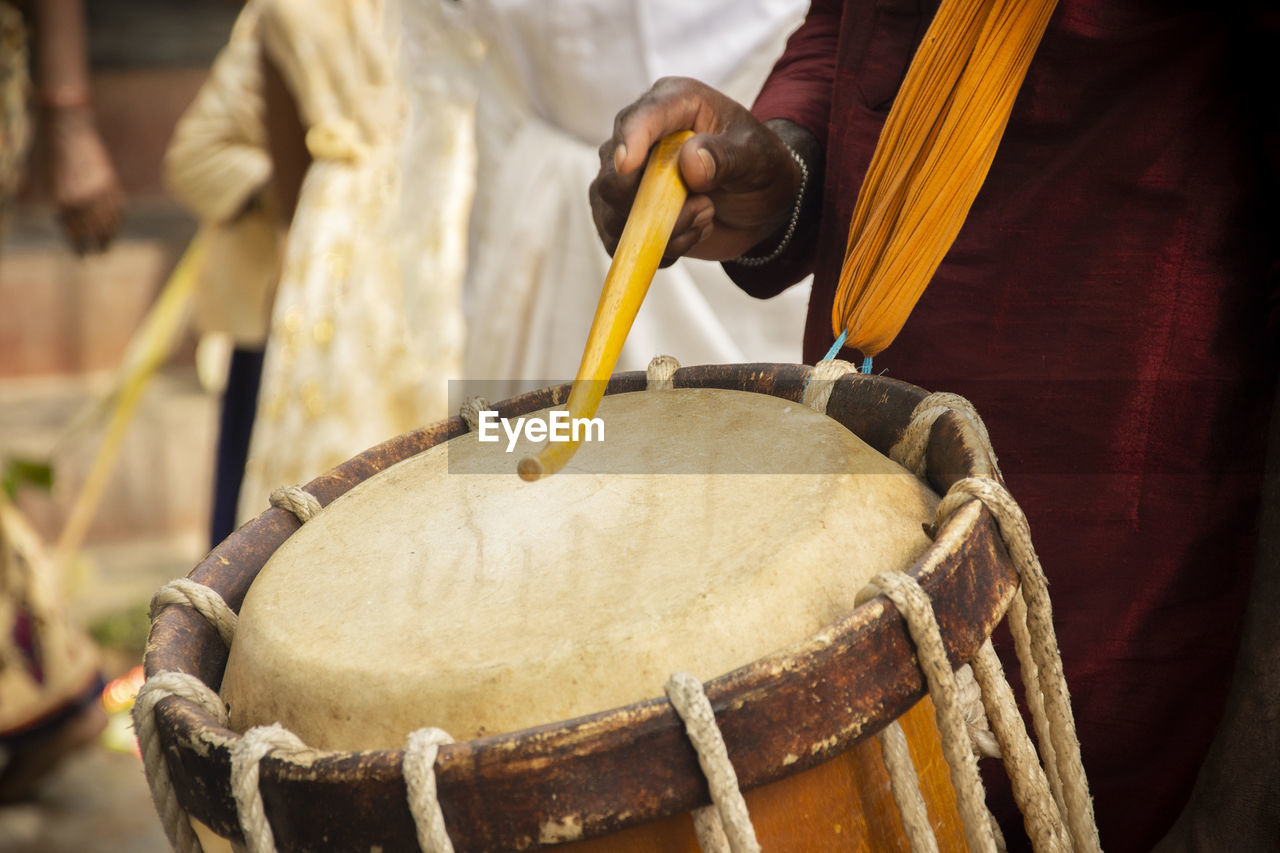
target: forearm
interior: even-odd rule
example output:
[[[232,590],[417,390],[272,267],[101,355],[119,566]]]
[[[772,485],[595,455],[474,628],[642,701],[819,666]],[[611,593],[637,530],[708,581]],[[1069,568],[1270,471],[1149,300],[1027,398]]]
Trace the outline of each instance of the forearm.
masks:
[[[257,6],[249,6],[240,14],[227,45],[219,52],[203,85],[176,125],[164,158],[164,178],[168,189],[205,222],[227,222],[241,214],[271,181],[272,162],[267,147],[262,65],[263,61],[256,30]]]
[[[35,38],[35,69],[40,103],[50,107],[75,107],[88,105],[90,98],[86,27],[81,0],[35,0],[33,7]]]
[[[232,220],[269,184],[272,171],[270,157],[264,148],[240,142],[223,141],[216,146],[210,145],[208,139],[199,137],[205,130],[187,125],[190,135],[183,135],[181,125],[166,153],[164,163],[165,184],[170,191],[202,220],[221,223]]]
[[[98,130],[92,114],[84,14],[80,0],[36,0],[33,8],[35,57],[38,97],[42,112],[50,189],[70,243],[80,253],[105,249],[120,226],[123,197],[116,172]]]

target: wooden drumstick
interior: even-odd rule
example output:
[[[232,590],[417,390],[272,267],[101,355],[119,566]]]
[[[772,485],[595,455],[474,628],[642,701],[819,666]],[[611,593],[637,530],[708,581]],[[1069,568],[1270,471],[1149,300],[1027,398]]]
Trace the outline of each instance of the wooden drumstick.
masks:
[[[656,144],[651,152],[632,207],[604,283],[582,358],[567,404],[571,422],[594,415],[626,338],[660,262],[687,193],[678,165],[679,150],[693,132],[683,131],[668,136]],[[530,482],[560,470],[575,453],[580,442],[579,441],[548,442],[537,454],[520,460],[517,470],[521,478]]]

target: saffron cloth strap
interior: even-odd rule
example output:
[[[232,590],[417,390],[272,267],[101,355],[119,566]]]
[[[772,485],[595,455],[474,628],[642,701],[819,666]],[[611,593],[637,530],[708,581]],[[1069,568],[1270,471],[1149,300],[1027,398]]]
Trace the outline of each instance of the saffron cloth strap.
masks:
[[[1057,0],[943,0],[913,59],[882,130],[852,215],[844,263],[832,310],[833,335],[848,331],[847,345],[875,357],[896,337],[954,240],[988,172],[1022,82]]]

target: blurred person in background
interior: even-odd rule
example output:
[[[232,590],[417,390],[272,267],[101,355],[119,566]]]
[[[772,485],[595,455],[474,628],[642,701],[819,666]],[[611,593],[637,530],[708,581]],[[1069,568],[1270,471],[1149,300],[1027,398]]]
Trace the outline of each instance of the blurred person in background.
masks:
[[[198,316],[204,329],[229,333],[236,344],[224,399],[211,536],[216,544],[240,522],[264,510],[274,487],[307,481],[372,444],[447,415],[447,380],[460,375],[462,346],[461,286],[465,260],[465,229],[475,172],[466,65],[474,61],[432,3],[250,0],[207,81],[176,129],[165,163],[168,186],[199,215],[207,245]]]
[[[446,379],[482,379],[495,399],[518,391],[521,380],[564,381],[574,374],[610,260],[597,242],[585,190],[598,165],[593,140],[610,128],[614,107],[668,73],[697,74],[748,98],[755,93],[805,10],[804,0],[724,0],[700,5],[654,0],[468,0],[377,5],[251,0],[206,84],[175,131],[165,165],[169,186],[204,222],[210,241],[200,303],[205,327],[230,333],[236,343],[224,399],[211,538],[215,544],[265,508],[272,488],[306,481],[385,438],[445,416]],[[796,360],[808,289],[796,287],[767,307],[737,290],[717,264],[683,260],[658,274],[619,363],[619,370],[642,368],[654,354],[671,353],[688,363]]]
[[[31,112],[34,105],[40,120],[40,138],[45,148],[48,184],[68,241],[78,254],[105,250],[120,226],[124,198],[117,175],[94,121],[87,63],[85,22],[80,0],[40,0],[23,9],[0,0],[0,212],[7,226],[10,204],[20,187],[32,135]],[[28,61],[34,67],[36,84],[33,97]],[[26,29],[32,32],[30,52]]]
[[[202,87],[177,124],[165,156],[164,173],[168,189],[199,218],[205,248],[195,295],[194,322],[198,333],[221,337],[231,344],[218,437],[211,529],[212,542],[216,544],[234,529],[236,497],[247,454],[275,288],[280,275],[283,238],[288,225],[279,216],[271,186],[273,166],[267,145],[258,3],[249,2],[238,17],[227,45],[218,54]]]
[[[39,119],[50,190],[69,244],[79,254],[106,250],[120,225],[124,193],[94,121],[86,55],[86,33],[81,0],[40,0],[24,10],[0,0],[0,240],[7,226],[10,206],[22,182],[32,137],[32,101]],[[99,697],[102,686],[95,649],[88,638],[68,621],[60,601],[57,572],[42,543],[5,494],[0,494],[0,804],[28,796],[40,779],[70,752],[93,741],[107,723]]]

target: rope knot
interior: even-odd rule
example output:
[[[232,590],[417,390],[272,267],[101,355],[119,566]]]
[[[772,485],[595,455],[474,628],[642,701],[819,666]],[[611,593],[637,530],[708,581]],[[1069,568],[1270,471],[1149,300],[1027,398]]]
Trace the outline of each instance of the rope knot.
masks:
[[[484,411],[492,411],[493,407],[489,400],[481,396],[477,395],[466,399],[460,407],[459,414],[470,432],[478,432],[479,424],[479,412]]]
[[[836,381],[848,373],[857,373],[858,369],[852,363],[837,359],[819,361],[813,369],[805,385],[801,401],[805,405],[824,415]]]
[[[890,450],[889,457],[919,477],[924,477],[926,469],[925,456],[935,422],[943,415],[949,412],[959,419],[963,429],[967,430],[976,448],[987,456],[991,472],[998,476],[998,464],[984,423],[970,402],[962,396],[950,393],[939,392],[927,395],[914,408],[907,429]]]
[[[991,729],[983,703],[982,689],[975,678],[972,666],[968,662],[955,671],[959,703],[972,747],[977,757],[1001,758],[1001,752],[999,744]]]
[[[681,366],[679,362],[675,357],[667,355],[657,355],[652,358],[646,369],[646,390],[650,391],[661,390],[674,390],[674,374]]]
[[[172,580],[160,588],[152,598],[149,609],[149,617],[153,623],[162,609],[169,605],[185,605],[193,608],[211,624],[215,627],[225,645],[230,648],[237,625],[238,618],[236,613],[232,611],[220,594],[209,587],[186,578]]]
[[[1033,565],[1038,569],[1039,563],[1031,538],[1029,524],[1021,508],[1004,485],[989,477],[970,477],[959,480],[953,484],[936,509],[935,526],[940,528],[947,519],[964,504],[973,499],[981,501],[991,514],[1016,566],[1022,575],[1024,565],[1029,571]]]
[[[948,765],[969,850],[994,853],[996,846],[993,827],[994,821],[985,807],[985,795],[961,704],[961,695],[930,599],[915,579],[903,572],[884,572],[872,578],[867,587],[880,590],[896,607],[916,648],[916,657],[935,705],[935,712],[944,755]],[[870,592],[865,587],[858,597],[862,598]]]
[[[287,510],[295,515],[301,523],[306,523],[323,509],[317,498],[296,484],[277,488],[270,494],[270,502],[271,506]]]

